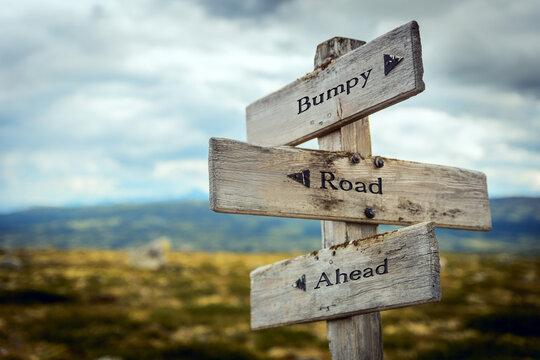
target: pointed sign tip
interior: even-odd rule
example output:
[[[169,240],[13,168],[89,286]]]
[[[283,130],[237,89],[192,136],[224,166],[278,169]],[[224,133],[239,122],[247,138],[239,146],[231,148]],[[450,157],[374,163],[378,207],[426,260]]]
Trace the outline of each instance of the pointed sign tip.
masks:
[[[384,70],[385,76],[393,70],[395,66],[397,66],[403,59],[403,57],[392,55],[384,54]]]

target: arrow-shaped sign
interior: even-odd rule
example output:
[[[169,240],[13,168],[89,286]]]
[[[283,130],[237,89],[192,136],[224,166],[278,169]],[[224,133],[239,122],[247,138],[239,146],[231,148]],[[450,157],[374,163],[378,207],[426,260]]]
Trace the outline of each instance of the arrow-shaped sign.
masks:
[[[423,223],[369,238],[353,241],[306,255],[258,268],[251,273],[251,320],[253,329],[260,329],[306,322],[330,319],[358,313],[365,313],[436,301],[440,300],[440,272],[438,246],[432,223]],[[302,274],[291,287],[291,281]]]
[[[491,227],[491,221],[485,174],[479,172],[452,167],[417,163],[379,157],[362,159],[351,153],[301,149],[293,147],[262,147],[238,141],[212,138],[210,142],[209,166],[210,172],[210,209],[219,212],[359,222],[378,224],[408,225],[425,221],[434,221],[437,227],[488,231]]]
[[[317,136],[321,136],[347,124],[422,92],[424,88],[420,38],[418,24],[414,21],[393,30],[358,48],[334,60],[327,66],[310,73],[279,90],[249,105],[246,110],[247,138],[249,142],[265,146],[286,145],[297,145]]]

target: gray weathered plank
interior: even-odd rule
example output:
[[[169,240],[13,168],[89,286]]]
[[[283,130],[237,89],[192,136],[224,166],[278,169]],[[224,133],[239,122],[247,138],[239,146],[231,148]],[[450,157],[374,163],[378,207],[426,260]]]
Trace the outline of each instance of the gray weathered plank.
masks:
[[[438,227],[486,231],[491,228],[491,221],[485,174],[480,172],[445,166],[434,165],[384,158],[384,166],[380,168],[375,167],[373,158],[359,159],[359,163],[353,163],[353,153],[301,149],[293,147],[263,147],[233,140],[212,138],[210,142],[209,159],[210,183],[210,208],[217,212],[346,221],[380,224],[408,225],[425,221],[434,221]],[[374,213],[374,218],[368,218],[365,213],[366,208],[371,208]],[[309,169],[310,187],[298,182],[305,180]],[[322,189],[322,176],[329,180],[333,175],[332,187],[326,180]],[[296,180],[288,176],[295,173],[301,174]]]
[[[249,105],[246,110],[247,138],[249,142],[261,145],[295,145],[324,134],[419,93],[424,90],[425,86],[422,79],[423,73],[420,38],[418,24],[414,21],[393,30],[329,63],[326,67],[317,69],[279,90]],[[389,73],[385,74],[385,54],[402,58]],[[307,100],[310,105],[308,109]]]
[[[258,268],[251,273],[251,325],[254,330],[300,323],[338,318],[360,313],[366,313],[431,302],[441,300],[438,242],[435,236],[433,223],[422,223],[365,239],[344,243],[306,255]]]

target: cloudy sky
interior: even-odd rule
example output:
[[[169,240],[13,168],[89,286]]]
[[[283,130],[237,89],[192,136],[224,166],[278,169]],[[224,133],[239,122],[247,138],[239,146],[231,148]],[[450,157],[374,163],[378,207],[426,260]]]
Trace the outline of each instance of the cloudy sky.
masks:
[[[487,173],[490,197],[540,195],[540,1],[469,0],[463,1],[306,1],[296,0],[262,1],[247,0],[153,1],[89,1],[19,0],[1,8],[0,15],[0,212],[41,205],[71,205],[170,200],[206,196],[208,189],[207,161],[208,139],[213,136],[245,140],[245,106],[312,70],[316,44],[336,35],[369,41],[413,19],[419,22],[422,40],[426,90],[417,96],[371,116],[373,153],[388,157],[476,169]]]

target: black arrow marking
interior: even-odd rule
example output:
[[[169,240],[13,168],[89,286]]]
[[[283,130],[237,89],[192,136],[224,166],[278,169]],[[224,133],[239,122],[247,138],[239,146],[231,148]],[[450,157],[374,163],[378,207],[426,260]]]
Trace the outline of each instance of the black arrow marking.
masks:
[[[310,186],[310,170],[302,170],[301,172],[290,174],[286,176],[300,183],[309,188]]]
[[[300,278],[296,280],[296,281],[293,285],[293,287],[297,288],[304,291],[305,293],[306,289],[306,277],[304,273]]]
[[[384,54],[384,70],[385,76],[392,71],[393,68],[398,65],[398,63],[402,61],[404,57],[395,56],[397,55],[392,55]]]

